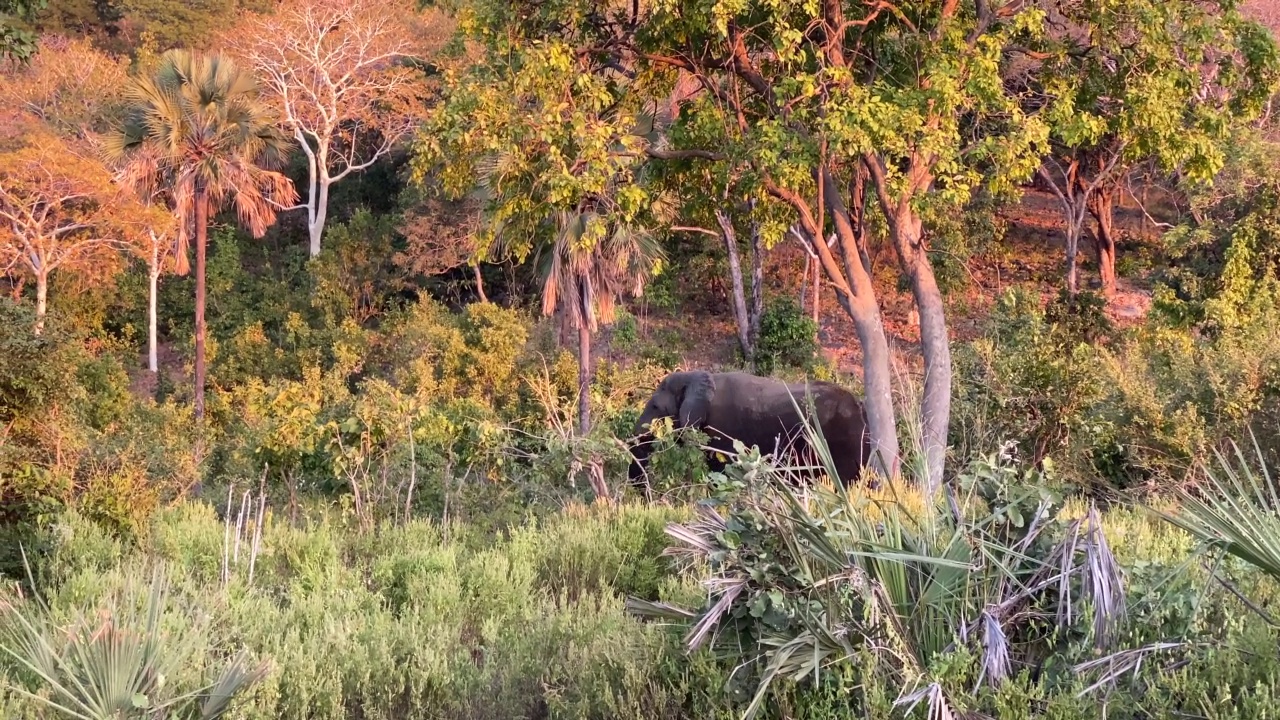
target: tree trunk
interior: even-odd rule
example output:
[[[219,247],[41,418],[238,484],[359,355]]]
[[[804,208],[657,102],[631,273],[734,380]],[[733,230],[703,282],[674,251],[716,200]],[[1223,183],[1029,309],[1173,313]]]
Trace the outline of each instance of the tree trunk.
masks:
[[[485,292],[482,274],[478,263],[473,266],[476,291],[480,302],[485,304],[489,302]]]
[[[913,209],[906,207],[899,211],[891,227],[903,271],[910,281],[919,316],[922,350],[925,368],[924,392],[921,404],[921,426],[926,475],[925,486],[929,493],[935,492],[942,484],[948,440],[952,373],[950,349],[942,296],[924,245],[921,219]]]
[[[158,322],[157,304],[158,284],[160,270],[158,260],[153,259],[149,274],[148,325],[148,370],[154,374],[158,372],[157,328]]]
[[[327,215],[327,205],[330,187],[328,181],[322,178],[318,183],[318,196],[308,199],[315,204],[309,223],[310,257],[317,257],[321,251],[321,242]]]
[[[1079,241],[1087,214],[1088,190],[1082,183],[1078,176],[1078,168],[1074,163],[1065,173],[1061,186],[1043,165],[1036,173],[1058,198],[1062,206],[1065,220],[1066,286],[1070,296],[1075,297],[1078,293],[1078,263]]]
[[[578,297],[576,301],[583,304],[578,330],[579,354],[579,376],[578,380],[579,402],[579,432],[581,436],[586,436],[590,430],[590,370],[591,336],[589,324],[587,320],[588,310],[585,306],[588,300],[586,288],[583,283],[579,280]]]
[[[816,325],[820,326],[820,301],[821,279],[820,268],[815,267],[812,304],[812,316]]]
[[[47,309],[48,281],[48,271],[43,271],[36,274],[36,322],[34,328],[34,333],[38,335],[42,333]]]
[[[1096,229],[1094,237],[1103,294],[1108,298],[1113,297],[1117,289],[1116,266],[1116,240],[1114,230],[1114,190],[1108,186],[1095,191],[1089,201],[1088,207],[1096,222]]]
[[[856,226],[841,198],[833,177],[825,167],[821,172],[827,211],[833,219],[844,268],[842,273],[827,250],[822,238],[815,238],[813,245],[819,254],[827,274],[834,282],[838,277],[847,276],[852,287],[852,295],[846,294],[837,282],[838,299],[853,321],[863,351],[864,405],[872,454],[868,464],[888,479],[898,474],[900,453],[892,395],[891,356],[881,317],[873,283],[859,247],[861,228]]]
[[[802,274],[802,279],[799,289],[799,303],[802,308],[806,306],[810,290],[809,285],[810,270],[813,263],[813,259],[807,252],[804,258],[804,264]]]
[[[753,216],[750,241],[751,245],[752,263],[751,290],[752,294],[749,318],[749,342],[753,352],[758,345],[762,321],[764,300],[763,295],[763,249],[759,223],[754,217],[754,213],[756,206],[756,201],[753,197],[748,204]]]
[[[732,306],[736,324],[738,338],[745,362],[754,369],[754,348],[751,337],[750,321],[746,301],[739,250],[734,227],[731,220],[722,210],[717,208],[714,213],[721,230],[721,236],[726,246],[732,287]]]
[[[208,200],[205,188],[198,182],[195,189],[194,203],[196,215],[195,223],[196,239],[195,317],[194,400],[194,412],[197,419],[204,418],[206,369],[205,364],[205,346],[206,332],[205,317],[206,295],[206,260],[208,220]]]

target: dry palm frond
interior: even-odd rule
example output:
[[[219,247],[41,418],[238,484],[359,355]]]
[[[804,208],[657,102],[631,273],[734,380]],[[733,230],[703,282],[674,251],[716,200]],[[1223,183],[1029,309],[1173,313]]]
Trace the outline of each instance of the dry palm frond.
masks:
[[[935,682],[928,684],[909,694],[904,695],[895,702],[895,706],[905,706],[904,715],[909,715],[920,702],[927,702],[928,712],[927,716],[929,720],[953,720],[957,717],[940,684]]]
[[[1093,683],[1076,694],[1081,697],[1091,694],[1106,686],[1113,686],[1120,677],[1131,673],[1136,676],[1147,659],[1157,654],[1188,648],[1189,644],[1178,642],[1161,642],[1138,648],[1125,650],[1079,664],[1073,668],[1074,672],[1082,676],[1102,669],[1098,679]]]
[[[667,529],[680,546],[668,552],[706,561],[712,573],[707,604],[700,613],[677,615],[669,608],[634,609],[692,621],[691,641],[716,643],[721,624],[734,626],[752,645],[736,648],[726,641],[717,645],[762,672],[746,717],[755,714],[775,681],[812,676],[868,650],[901,690],[899,705],[913,707],[928,700],[930,717],[955,717],[957,697],[931,677],[931,666],[962,642],[979,652],[978,683],[996,686],[1015,676],[1029,659],[1020,648],[1027,620],[1040,615],[1030,611],[1038,600],[1056,601],[1062,622],[1074,624],[1091,606],[1095,639],[1103,648],[1114,641],[1126,611],[1122,574],[1106,540],[1096,507],[1070,525],[1054,518],[1042,500],[1024,535],[1014,540],[991,531],[987,520],[966,521],[962,515],[948,510],[939,494],[902,498],[852,488],[847,491],[795,487],[796,467],[774,465],[742,452],[733,470],[747,487],[717,511],[704,510],[695,521]],[[788,622],[780,628],[742,618],[732,607],[766,601],[772,606],[775,596],[786,601]],[[817,463],[835,474],[831,454],[804,398],[794,400]],[[753,540],[724,540],[730,527],[751,527]],[[757,557],[767,557],[766,568],[755,564]],[[786,581],[771,579],[782,571]]]

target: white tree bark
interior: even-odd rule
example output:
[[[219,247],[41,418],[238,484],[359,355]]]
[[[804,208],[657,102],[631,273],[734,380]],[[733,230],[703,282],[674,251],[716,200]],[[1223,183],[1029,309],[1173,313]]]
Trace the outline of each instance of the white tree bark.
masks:
[[[271,15],[250,16],[224,38],[227,49],[251,63],[267,95],[279,109],[284,125],[291,129],[308,161],[309,189],[305,202],[285,209],[307,210],[310,257],[319,255],[326,220],[330,186],[351,174],[371,167],[413,129],[411,112],[416,102],[417,74],[398,62],[415,51],[402,8],[392,0],[284,0]]]
[[[36,303],[36,321],[34,330],[36,334],[41,334],[44,327],[44,321],[47,310],[48,276],[48,271],[36,273],[37,294]]]
[[[148,330],[148,370],[154,374],[158,372],[157,328],[158,324],[157,301],[159,273],[159,264],[157,262],[152,264],[149,274]]]

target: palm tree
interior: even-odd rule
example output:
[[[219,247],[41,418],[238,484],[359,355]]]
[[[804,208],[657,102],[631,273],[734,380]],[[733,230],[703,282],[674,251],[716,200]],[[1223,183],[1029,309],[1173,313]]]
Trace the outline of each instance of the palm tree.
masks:
[[[559,211],[555,216],[556,234],[543,263],[543,315],[550,316],[560,306],[572,326],[578,329],[579,351],[579,433],[586,436],[590,429],[589,392],[591,335],[597,331],[600,323],[608,324],[614,321],[617,298],[626,291],[638,297],[663,258],[661,246],[650,232],[639,226],[616,222],[594,212]]]
[[[277,207],[292,205],[298,197],[290,179],[272,169],[284,163],[291,146],[288,137],[279,130],[272,110],[259,99],[255,77],[221,54],[197,55],[185,50],[170,50],[161,57],[153,73],[132,78],[126,90],[132,106],[123,126],[106,142],[107,153],[115,159],[127,161],[127,177],[144,197],[152,197],[157,189],[165,192],[180,219],[176,271],[182,276],[190,270],[187,254],[193,229],[196,247],[195,350],[195,415],[203,418],[205,375],[205,266],[209,217],[229,203],[234,204],[240,223],[258,238],[275,222]]]

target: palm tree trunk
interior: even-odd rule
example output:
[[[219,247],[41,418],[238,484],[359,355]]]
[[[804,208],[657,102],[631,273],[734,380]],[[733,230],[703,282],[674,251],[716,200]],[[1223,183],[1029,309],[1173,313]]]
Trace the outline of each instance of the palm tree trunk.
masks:
[[[585,284],[579,281],[578,296],[576,301],[582,304],[578,326],[579,354],[579,375],[578,382],[579,404],[579,431],[581,436],[586,436],[590,430],[590,407],[589,403],[590,381],[590,349],[591,335],[586,304],[588,300]]]
[[[208,214],[208,201],[205,187],[197,182],[195,191],[196,233],[195,347],[194,372],[194,412],[197,419],[203,418],[205,406],[204,395],[206,378],[205,353],[206,328],[205,321],[206,291],[206,257]]]

